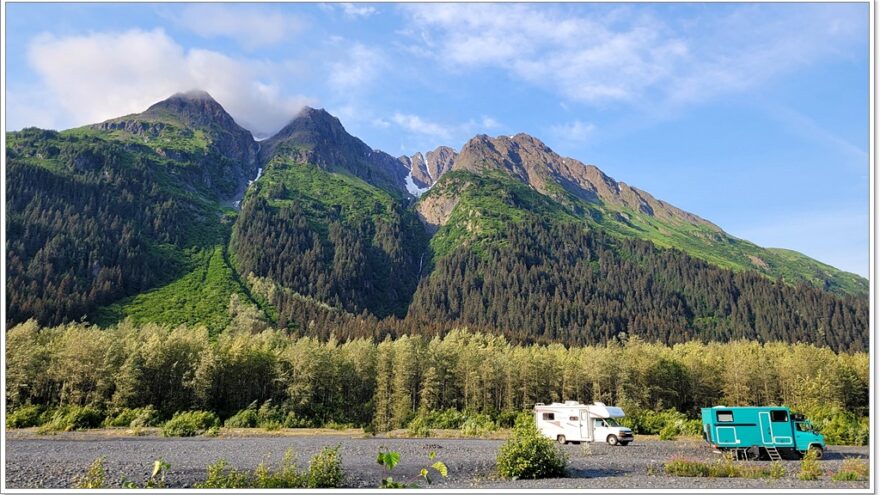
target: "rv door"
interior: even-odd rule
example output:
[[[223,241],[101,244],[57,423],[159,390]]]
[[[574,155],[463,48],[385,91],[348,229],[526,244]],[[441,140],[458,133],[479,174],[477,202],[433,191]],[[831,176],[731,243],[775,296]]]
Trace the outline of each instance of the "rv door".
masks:
[[[580,415],[580,433],[581,437],[584,441],[593,442],[593,435],[592,420],[588,410],[581,410]]]

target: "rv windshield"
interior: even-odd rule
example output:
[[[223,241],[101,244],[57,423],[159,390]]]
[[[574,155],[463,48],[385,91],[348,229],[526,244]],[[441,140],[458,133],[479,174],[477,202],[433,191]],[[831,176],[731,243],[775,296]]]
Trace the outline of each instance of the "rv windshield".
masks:
[[[622,426],[613,418],[605,418],[604,421],[608,427],[617,427]]]
[[[814,431],[813,427],[811,423],[807,421],[808,422],[800,422],[796,423],[796,428],[797,426],[798,431],[809,432],[810,432]]]

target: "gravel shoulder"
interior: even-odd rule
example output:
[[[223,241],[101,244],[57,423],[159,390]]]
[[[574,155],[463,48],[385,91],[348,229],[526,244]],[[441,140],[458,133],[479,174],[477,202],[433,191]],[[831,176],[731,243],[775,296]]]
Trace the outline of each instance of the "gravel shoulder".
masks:
[[[569,458],[569,477],[549,480],[501,480],[495,473],[495,457],[504,440],[435,438],[419,439],[364,437],[347,432],[325,432],[309,435],[264,435],[252,434],[230,437],[165,438],[157,436],[127,436],[119,432],[67,433],[43,437],[29,432],[6,432],[6,488],[71,488],[75,478],[83,473],[96,458],[104,456],[109,483],[118,485],[120,479],[143,480],[148,476],[155,459],[162,458],[171,465],[166,479],[171,487],[188,487],[204,478],[206,466],[223,458],[237,469],[253,469],[262,462],[272,466],[278,465],[287,449],[293,449],[300,466],[306,466],[310,457],[326,446],[339,446],[348,488],[374,488],[384,473],[374,458],[382,447],[401,452],[401,461],[393,474],[396,480],[417,481],[419,470],[429,464],[427,455],[433,451],[449,466],[449,477],[434,484],[433,488],[555,489],[570,488],[614,489],[701,488],[727,489],[736,488],[773,489],[812,488],[867,489],[869,482],[835,482],[830,477],[846,458],[868,459],[868,447],[830,447],[821,463],[825,476],[814,482],[796,480],[799,461],[785,461],[786,476],[777,480],[682,478],[662,474],[662,463],[675,456],[711,461],[719,458],[705,443],[697,441],[662,441],[639,439],[627,447],[612,447],[605,444],[567,445],[563,447]]]

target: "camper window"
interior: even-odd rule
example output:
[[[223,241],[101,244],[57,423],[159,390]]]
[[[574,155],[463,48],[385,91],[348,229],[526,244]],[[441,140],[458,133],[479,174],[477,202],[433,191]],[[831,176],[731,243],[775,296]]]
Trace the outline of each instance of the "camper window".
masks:
[[[772,410],[771,413],[771,422],[788,422],[788,415],[786,411],[782,410]]]
[[[570,416],[569,419],[571,421],[578,421],[578,416]]]
[[[717,411],[716,416],[717,421],[720,422],[733,422],[733,412],[731,411]]]
[[[554,413],[549,413],[545,412],[542,416],[542,420],[549,421],[551,421],[555,419],[555,417]]]

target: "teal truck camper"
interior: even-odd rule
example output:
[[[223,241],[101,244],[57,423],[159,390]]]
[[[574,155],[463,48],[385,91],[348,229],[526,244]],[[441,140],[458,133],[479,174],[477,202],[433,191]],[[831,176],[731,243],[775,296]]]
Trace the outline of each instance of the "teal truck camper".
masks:
[[[731,407],[718,406],[710,408],[702,408],[703,437],[707,442],[720,451],[732,451],[738,458],[778,460],[782,458],[797,458],[802,456],[809,450],[813,450],[821,457],[825,447],[824,436],[815,432],[810,422],[799,414],[792,414],[787,407]]]

